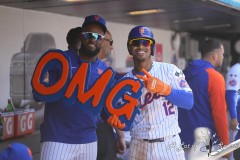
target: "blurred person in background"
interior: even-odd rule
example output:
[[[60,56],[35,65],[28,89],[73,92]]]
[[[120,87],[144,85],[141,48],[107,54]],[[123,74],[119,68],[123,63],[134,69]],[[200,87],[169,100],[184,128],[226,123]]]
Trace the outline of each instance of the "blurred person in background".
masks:
[[[79,50],[81,46],[81,39],[82,27],[78,27],[70,29],[68,33],[67,32],[66,40],[68,44],[68,48],[69,50],[74,49],[74,51],[78,54],[79,54]]]
[[[113,53],[113,41],[111,33],[107,30],[105,36],[102,47],[99,54],[98,53],[98,58],[103,61],[106,65],[110,67],[114,67],[113,64],[114,66],[113,62],[114,64]]]
[[[192,109],[188,111],[180,108],[179,111],[179,123],[181,130],[180,136],[183,144],[187,146],[192,146],[194,143],[194,130],[199,127],[207,127],[210,131],[210,137],[212,137],[214,142],[216,142],[213,147],[218,147],[218,144],[223,145],[228,145],[229,143],[228,131],[227,112],[225,93],[225,81],[223,77],[216,69],[221,67],[223,62],[224,54],[224,48],[222,43],[218,41],[214,40],[205,40],[201,46],[200,50],[201,54],[201,59],[190,62],[186,68],[183,72],[185,76],[187,81],[193,92],[194,98],[194,105]],[[192,158],[188,157],[191,147],[184,149],[187,160]],[[219,148],[213,148],[214,151]]]
[[[115,160],[117,157],[117,153],[122,154],[124,153],[126,146],[124,137],[124,133],[118,129],[115,129],[116,133],[115,133],[113,128],[104,120],[102,119],[106,119],[106,114],[103,109],[101,116],[103,117],[98,120],[97,130],[98,142],[98,149],[97,160]],[[113,49],[113,42],[111,33],[107,30],[104,37],[103,44],[99,53],[98,56],[99,59],[104,61],[106,64],[107,65],[111,67],[112,63],[106,63],[107,62],[107,58],[110,57],[111,53]],[[117,80],[121,77],[117,74],[115,77],[116,81]]]
[[[229,128],[230,126],[230,136],[231,142],[240,138],[239,126],[240,116],[240,107],[239,109],[240,103],[239,91],[240,87],[240,63],[236,63],[230,68],[226,75],[226,97],[227,105],[230,117]],[[240,149],[238,149],[234,151],[234,157],[236,160],[240,159]],[[231,154],[230,159],[230,160],[234,159],[233,158]]]

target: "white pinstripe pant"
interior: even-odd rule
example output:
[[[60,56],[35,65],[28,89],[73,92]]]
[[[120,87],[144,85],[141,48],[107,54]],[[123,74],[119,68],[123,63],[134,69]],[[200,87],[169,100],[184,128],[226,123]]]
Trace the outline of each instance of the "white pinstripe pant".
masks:
[[[95,142],[84,144],[69,144],[54,142],[46,142],[42,143],[41,153],[41,157],[40,160],[96,160],[97,154],[97,141]]]
[[[178,135],[174,136],[170,136],[166,137],[165,138],[164,142],[157,142],[151,143],[144,141],[140,139],[132,138],[131,140],[129,152],[128,160],[185,160],[184,152],[181,147],[181,141]]]

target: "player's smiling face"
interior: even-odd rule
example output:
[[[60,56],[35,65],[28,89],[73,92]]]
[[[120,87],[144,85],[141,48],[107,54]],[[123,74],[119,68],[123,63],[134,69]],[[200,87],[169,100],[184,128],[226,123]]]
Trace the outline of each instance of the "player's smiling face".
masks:
[[[99,25],[95,24],[91,24],[87,26],[87,27],[83,29],[82,34],[81,40],[82,44],[81,48],[80,50],[82,54],[87,57],[92,57],[96,56],[99,52],[101,48],[103,41],[103,37],[104,33],[102,29]]]
[[[136,44],[130,44],[128,47],[130,54],[134,57],[132,58],[136,61],[144,61],[148,59],[151,59],[151,47],[153,46],[149,45],[147,45],[144,41],[143,43],[139,42],[133,42]]]

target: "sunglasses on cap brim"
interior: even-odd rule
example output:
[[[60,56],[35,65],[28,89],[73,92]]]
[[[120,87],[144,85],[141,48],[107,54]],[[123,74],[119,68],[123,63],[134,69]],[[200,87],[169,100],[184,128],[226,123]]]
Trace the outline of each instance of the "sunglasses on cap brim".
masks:
[[[133,39],[129,41],[129,44],[132,46],[140,46],[141,43],[143,46],[151,46],[153,43],[153,41],[149,39],[143,38],[136,38],[138,39]]]
[[[88,32],[82,32],[82,34],[83,38],[88,39],[93,39],[97,41],[103,40],[104,39],[104,35],[98,34],[100,33]]]

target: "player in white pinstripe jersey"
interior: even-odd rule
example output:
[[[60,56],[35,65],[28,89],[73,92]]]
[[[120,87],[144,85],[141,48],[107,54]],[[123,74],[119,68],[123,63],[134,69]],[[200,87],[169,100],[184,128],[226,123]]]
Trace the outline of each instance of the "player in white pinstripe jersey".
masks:
[[[128,38],[128,51],[133,56],[134,64],[134,69],[125,75],[125,77],[142,78],[145,86],[142,91],[142,95],[140,101],[140,114],[135,117],[132,127],[131,132],[132,139],[131,140],[128,160],[134,160],[183,160],[185,159],[183,150],[181,148],[181,141],[178,135],[180,131],[178,124],[178,111],[177,107],[181,107],[187,109],[191,109],[193,105],[193,94],[186,81],[182,71],[172,64],[163,63],[152,61],[151,56],[155,53],[153,52],[155,43],[152,32],[149,28],[142,26],[136,26],[130,32]]]

